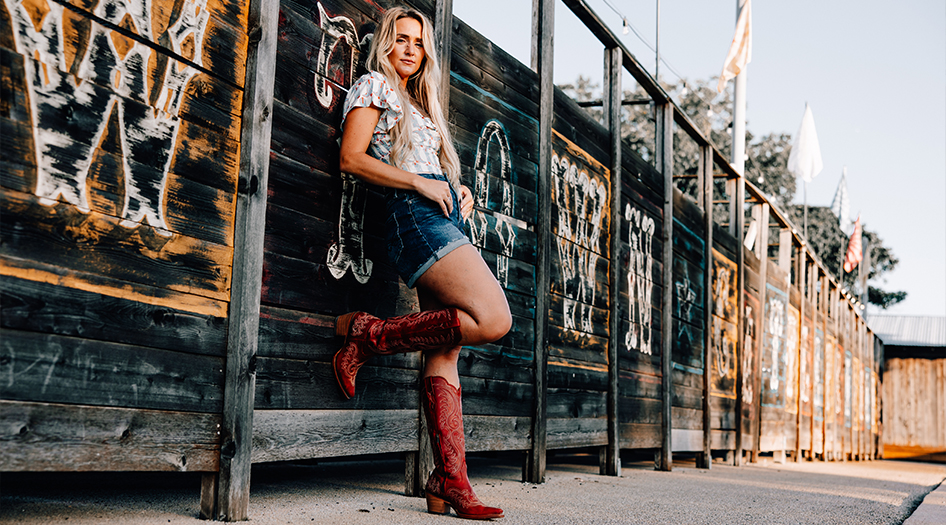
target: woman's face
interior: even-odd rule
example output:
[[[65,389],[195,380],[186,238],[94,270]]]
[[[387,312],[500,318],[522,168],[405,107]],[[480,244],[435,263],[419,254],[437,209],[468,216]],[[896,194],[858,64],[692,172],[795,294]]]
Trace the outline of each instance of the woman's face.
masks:
[[[419,70],[425,58],[424,44],[422,38],[422,27],[420,22],[412,18],[403,18],[396,21],[396,36],[395,45],[388,58],[400,77],[402,86],[406,85],[407,79]]]

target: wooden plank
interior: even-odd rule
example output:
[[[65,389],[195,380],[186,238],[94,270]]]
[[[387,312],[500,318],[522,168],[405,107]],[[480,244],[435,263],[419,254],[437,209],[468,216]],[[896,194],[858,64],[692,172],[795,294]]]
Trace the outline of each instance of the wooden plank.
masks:
[[[664,261],[661,283],[665,292],[662,296],[661,323],[664,327],[672,327],[672,295],[668,292],[673,286],[672,260],[673,256],[673,176],[673,107],[667,103],[655,107],[657,118],[656,162],[655,167],[664,176],[663,222],[661,232],[663,244],[662,261]],[[672,471],[672,415],[671,410],[672,384],[671,376],[673,331],[666,329],[662,331],[661,352],[662,376],[663,381],[661,421],[662,435],[660,459],[658,469],[665,471]]]
[[[649,449],[660,448],[661,442],[661,428],[659,424],[620,423],[621,443],[621,448],[632,449],[640,449],[644,448]]]
[[[537,224],[549,224],[551,220],[550,183],[549,177],[552,168],[553,70],[553,43],[555,2],[551,0],[533,0],[533,28],[532,43],[533,69],[537,71],[539,79],[539,116],[538,189],[538,209]],[[532,441],[523,476],[526,481],[537,483],[543,482],[545,478],[546,462],[548,409],[547,398],[547,375],[548,305],[545,291],[549,289],[549,278],[552,244],[551,234],[544,228],[539,228],[537,234],[537,253],[536,286],[541,292],[536,294],[535,381],[534,408],[532,418]]]
[[[698,463],[698,467],[709,469],[712,464],[712,414],[710,401],[711,387],[711,366],[709,362],[712,348],[713,312],[714,300],[712,295],[714,266],[713,243],[713,183],[713,171],[712,152],[709,146],[700,146],[700,173],[702,177],[702,183],[700,192],[703,211],[704,240],[703,267],[704,298],[703,381],[703,397],[702,401],[703,417],[703,431],[702,454]]]
[[[611,216],[609,226],[610,249],[609,256],[611,263],[610,283],[617,283],[621,281],[622,275],[620,262],[622,249],[620,229],[623,210],[621,205],[622,197],[621,187],[622,151],[621,101],[623,97],[622,80],[622,52],[620,48],[607,48],[605,52],[604,58],[607,98],[604,106],[611,140],[610,189],[611,202],[610,206]],[[608,287],[610,311],[609,320],[608,364],[607,429],[608,443],[602,468],[604,475],[621,476],[619,405],[620,388],[619,345],[619,332],[622,317],[619,298],[620,286],[613,285]]]
[[[62,286],[5,276],[0,282],[0,324],[3,328],[47,333],[174,350],[186,349],[187,353],[223,356],[225,352],[226,329],[221,317],[196,314],[168,307],[150,305],[134,300],[112,297]],[[125,283],[114,282],[113,288],[121,288]]]
[[[73,271],[52,265],[30,260],[0,256],[0,274],[7,278],[20,278],[24,280],[93,293],[106,297],[112,297],[149,305],[180,310],[203,316],[219,318],[225,316],[228,307],[226,302],[170,290],[166,288],[149,287],[108,278],[95,274]]]
[[[593,446],[607,445],[607,420],[605,416],[596,418],[549,418],[547,425],[548,431],[547,441],[549,450],[566,449]]]
[[[54,404],[0,400],[0,438],[4,451],[0,458],[0,471],[141,471],[214,471],[218,469],[220,415],[216,414]]]
[[[480,415],[470,415],[464,414],[463,418],[467,452],[528,450],[531,444],[531,422],[529,417]]]
[[[258,345],[263,257],[270,147],[272,126],[272,112],[279,4],[278,0],[251,0],[248,7],[248,42],[245,85],[246,91],[242,116],[241,154],[234,241],[233,277],[228,325],[228,344],[221,444],[221,461],[217,492],[217,519],[228,521],[246,520],[248,516],[256,370],[256,354]]]
[[[73,206],[61,204],[51,208],[42,205],[35,195],[8,190],[0,193],[0,209],[5,226],[0,232],[0,254],[5,258],[13,258],[51,264],[80,272],[97,274],[116,279],[222,300],[229,298],[230,267],[233,250],[229,247],[179,235],[163,236],[148,228],[127,229],[120,224],[120,219],[93,211],[84,214]],[[28,272],[4,268],[4,274],[32,280],[47,280],[46,278],[32,279]]]
[[[223,358],[192,354],[56,335],[0,329],[0,350],[4,356],[0,368],[0,375],[8,378],[0,388],[0,399],[57,403],[78,403],[117,407],[218,413],[222,405]]]
[[[280,461],[410,451],[417,450],[418,438],[418,411],[414,409],[390,410],[255,410],[253,418],[253,439],[252,462]]]
[[[745,347],[744,343],[746,330],[745,312],[746,264],[744,256],[745,252],[742,242],[745,229],[745,216],[744,212],[745,194],[745,184],[744,173],[734,180],[735,190],[733,194],[734,200],[730,205],[730,214],[735,216],[730,222],[730,228],[734,232],[738,244],[736,248],[737,283],[736,290],[738,305],[737,310],[738,316],[736,346],[736,355],[740,357],[740,362],[744,362]],[[736,392],[737,398],[735,460],[734,466],[741,466],[745,438],[743,428],[743,412],[741,408],[744,402],[742,398],[743,392],[743,373],[738,373],[737,377]]]
[[[359,371],[355,397],[351,400],[344,399],[336,383],[331,363],[319,361],[257,357],[257,387],[255,391],[255,408],[262,410],[312,409],[354,409],[375,410],[385,409],[394,410],[415,408],[417,403],[417,388],[420,372],[416,369],[404,369],[385,366],[381,359],[372,360]]]

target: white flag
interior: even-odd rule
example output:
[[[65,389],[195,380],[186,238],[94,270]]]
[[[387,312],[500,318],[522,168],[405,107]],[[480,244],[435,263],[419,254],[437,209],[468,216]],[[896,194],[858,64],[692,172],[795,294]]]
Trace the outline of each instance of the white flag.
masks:
[[[821,172],[823,166],[822,158],[812,113],[810,108],[807,104],[801,125],[795,137],[787,166],[788,170],[808,183]]]
[[[738,18],[732,43],[727,56],[724,62],[724,66],[718,82],[717,91],[722,92],[727,82],[739,74],[751,60],[752,37],[751,36],[751,21],[750,6],[751,0],[746,0]]]
[[[850,212],[850,205],[846,181],[846,167],[843,167],[842,176],[839,182],[836,192],[832,201],[831,208],[832,212],[839,218],[839,228],[846,234],[848,229],[852,224],[849,218]]]

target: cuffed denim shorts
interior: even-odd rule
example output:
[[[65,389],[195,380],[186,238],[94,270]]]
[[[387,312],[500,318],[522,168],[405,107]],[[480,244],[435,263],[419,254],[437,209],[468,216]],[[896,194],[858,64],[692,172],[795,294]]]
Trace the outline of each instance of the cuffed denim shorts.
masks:
[[[470,242],[463,229],[463,221],[460,213],[458,196],[451,185],[451,194],[453,198],[453,207],[449,217],[445,216],[440,206],[413,190],[392,189],[388,191],[387,210],[385,229],[389,259],[408,286],[413,288],[418,278],[437,261],[458,247]],[[418,174],[426,178],[447,181],[446,176],[441,174]]]

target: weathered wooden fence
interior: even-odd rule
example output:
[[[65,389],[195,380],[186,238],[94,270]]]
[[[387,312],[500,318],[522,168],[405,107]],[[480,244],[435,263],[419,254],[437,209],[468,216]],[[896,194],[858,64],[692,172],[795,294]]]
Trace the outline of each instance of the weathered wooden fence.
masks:
[[[221,519],[245,519],[250,462],[404,452],[406,492],[416,494],[429,468],[418,394],[420,355],[378,357],[361,371],[355,399],[343,401],[331,372],[334,315],[359,308],[384,317],[415,310],[418,303],[384,258],[378,191],[337,170],[340,109],[349,85],[361,74],[369,39],[388,1],[202,0],[5,0],[0,11],[0,137],[2,342],[0,346],[0,470],[173,470],[205,472],[200,512]],[[552,85],[552,32],[556,2],[535,0],[533,64],[524,66],[453,15],[451,0],[410,1],[436,21],[451,123],[467,184],[476,196],[468,233],[507,293],[514,320],[511,332],[495,344],[465,349],[460,362],[468,450],[525,452],[524,479],[542,481],[548,450],[599,448],[602,473],[619,474],[621,449],[654,450],[661,469],[672,469],[672,453],[695,453],[705,469],[717,454],[738,464],[761,453],[828,459],[874,457],[878,431],[880,355],[865,322],[781,212],[735,171],[582,0],[563,2],[603,44],[605,69],[604,124]],[[657,135],[655,159],[644,161],[620,138],[621,72],[626,69],[652,98]],[[673,145],[675,128],[701,147],[694,197],[674,187]],[[713,205],[729,209],[729,224],[713,223]]]

